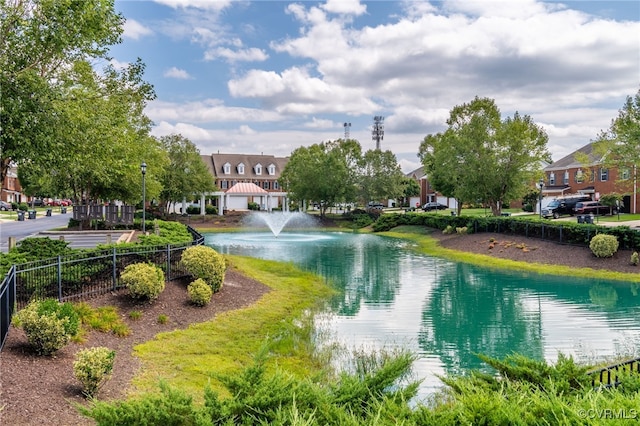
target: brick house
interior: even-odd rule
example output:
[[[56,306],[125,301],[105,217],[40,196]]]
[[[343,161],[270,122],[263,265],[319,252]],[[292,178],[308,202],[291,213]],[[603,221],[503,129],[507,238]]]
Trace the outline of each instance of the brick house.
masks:
[[[0,200],[10,203],[18,203],[26,201],[26,197],[22,193],[22,189],[20,183],[18,179],[17,171],[17,167],[13,166],[8,168],[8,170],[3,182],[2,181],[0,196]]]
[[[282,190],[278,181],[284,168],[288,161],[288,157],[276,157],[272,155],[228,154],[201,155],[202,160],[214,178],[218,191],[209,195],[215,196],[217,200],[216,204],[220,215],[226,210],[246,210],[250,201],[258,204],[261,210],[270,210],[277,208],[287,209],[287,193]]]
[[[606,154],[598,151],[594,143],[590,143],[544,168],[544,181],[543,194],[545,198],[553,198],[575,194],[588,195],[595,201],[602,195],[613,193],[623,194],[623,201],[624,205],[620,212],[635,213],[640,212],[640,200],[638,194],[638,181],[633,168],[620,170],[603,166],[603,159]]]
[[[420,193],[419,197],[413,198],[411,200],[410,206],[414,208],[414,203],[418,204],[421,206],[428,202],[438,202],[448,206],[454,210],[457,206],[457,201],[453,198],[445,197],[436,191],[430,184],[428,177],[424,171],[423,165],[420,167],[404,175],[407,177],[415,180],[420,185]]]

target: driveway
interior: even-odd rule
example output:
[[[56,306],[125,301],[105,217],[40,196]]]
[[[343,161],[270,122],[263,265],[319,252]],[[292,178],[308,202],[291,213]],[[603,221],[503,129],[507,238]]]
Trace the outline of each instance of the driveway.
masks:
[[[38,212],[42,214],[33,219],[21,221],[4,219],[0,223],[0,252],[7,253],[9,246],[9,241],[10,237],[14,237],[17,242],[28,237],[48,237],[54,239],[64,238],[72,248],[92,248],[104,243],[126,241],[131,238],[133,231],[122,230],[112,231],[64,231],[72,214],[67,214],[53,213],[51,217],[44,216],[44,212]]]

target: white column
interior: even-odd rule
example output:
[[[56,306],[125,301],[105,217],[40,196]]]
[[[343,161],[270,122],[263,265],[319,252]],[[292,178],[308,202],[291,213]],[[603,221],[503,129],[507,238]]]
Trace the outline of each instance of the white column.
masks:
[[[203,217],[204,216],[206,212],[205,209],[205,194],[203,193],[201,194],[200,203],[200,213]]]
[[[218,214],[219,216],[223,216],[224,204],[224,199],[223,195],[218,195]]]

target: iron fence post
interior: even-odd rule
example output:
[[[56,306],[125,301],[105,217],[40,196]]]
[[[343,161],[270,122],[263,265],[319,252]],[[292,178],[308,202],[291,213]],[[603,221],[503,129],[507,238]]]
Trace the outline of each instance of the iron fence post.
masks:
[[[117,248],[113,247],[112,252],[112,273],[113,290],[114,292],[117,288],[117,258],[116,249]]]
[[[62,279],[61,275],[62,263],[61,255],[57,255],[57,273],[58,293],[58,300],[62,300]]]

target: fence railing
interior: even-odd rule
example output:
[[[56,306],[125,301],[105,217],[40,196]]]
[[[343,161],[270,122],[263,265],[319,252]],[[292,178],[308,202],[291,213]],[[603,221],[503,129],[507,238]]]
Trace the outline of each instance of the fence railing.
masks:
[[[35,299],[54,298],[61,302],[76,302],[90,299],[103,294],[117,290],[122,287],[119,281],[119,276],[126,266],[136,263],[152,263],[163,269],[167,282],[187,275],[180,263],[183,251],[190,246],[204,244],[204,237],[189,226],[187,227],[193,238],[191,242],[164,246],[145,246],[121,248],[117,246],[103,250],[95,250],[26,263],[12,266],[0,285],[0,352],[5,343],[14,310],[19,310]]]
[[[628,373],[640,373],[640,358],[636,358],[631,360],[608,366],[597,370],[591,371],[588,374],[593,377],[592,382],[592,387],[601,386],[608,388],[619,386],[621,375]]]

